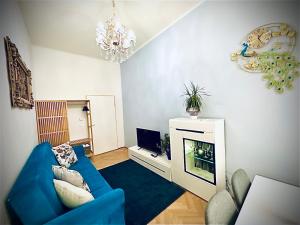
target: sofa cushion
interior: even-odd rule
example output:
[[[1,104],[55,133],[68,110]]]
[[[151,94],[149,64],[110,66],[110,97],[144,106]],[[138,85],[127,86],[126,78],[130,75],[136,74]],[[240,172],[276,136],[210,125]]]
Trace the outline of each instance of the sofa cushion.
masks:
[[[60,180],[65,181],[75,186],[83,189],[89,192],[90,192],[89,186],[87,184],[79,172],[74,170],[70,170],[66,168],[61,166],[53,165],[52,168],[52,170],[56,179]]]
[[[93,165],[88,158],[84,157],[81,157],[79,161],[71,166],[70,169],[78,171],[83,177],[84,179],[87,183],[88,184],[92,194],[96,198],[112,190],[110,186],[106,181],[100,174]]]
[[[73,149],[70,145],[65,143],[58,146],[52,148],[53,153],[54,153],[57,160],[60,165],[65,167],[68,168],[73,164],[77,162],[78,160],[76,155]]]
[[[91,194],[91,193],[81,188],[75,186],[65,181],[57,180],[55,179],[53,180],[55,188],[63,204],[69,208],[75,208],[93,200],[94,200],[94,198]]]
[[[82,157],[87,157],[85,155],[85,151],[82,145],[75,145],[77,146],[72,146],[75,153],[78,159]]]

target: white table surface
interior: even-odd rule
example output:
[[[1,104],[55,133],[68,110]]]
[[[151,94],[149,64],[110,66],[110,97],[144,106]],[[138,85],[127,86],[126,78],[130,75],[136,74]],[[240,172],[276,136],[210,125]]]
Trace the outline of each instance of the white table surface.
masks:
[[[300,187],[298,187],[291,185],[267,178],[257,175],[256,175],[252,183],[246,198],[240,212],[235,225],[266,225],[289,224],[300,224]]]

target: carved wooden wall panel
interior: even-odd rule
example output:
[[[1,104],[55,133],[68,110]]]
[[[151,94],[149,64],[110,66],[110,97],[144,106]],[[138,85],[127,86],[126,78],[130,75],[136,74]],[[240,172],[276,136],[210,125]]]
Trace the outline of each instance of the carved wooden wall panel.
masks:
[[[11,103],[12,107],[28,108],[29,109],[33,108],[34,104],[33,96],[32,91],[31,72],[26,66],[21,57],[15,44],[10,41],[9,37],[5,37],[4,39],[6,51],[7,64],[8,74],[10,89]]]

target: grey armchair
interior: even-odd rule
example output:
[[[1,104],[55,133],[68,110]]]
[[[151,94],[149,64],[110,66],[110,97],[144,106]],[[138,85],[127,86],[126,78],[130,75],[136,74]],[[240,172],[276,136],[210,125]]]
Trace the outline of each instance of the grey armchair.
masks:
[[[207,225],[218,224],[232,225],[235,223],[238,213],[236,206],[230,194],[225,190],[224,190],[217,193],[209,200],[207,208],[206,207],[205,220]]]
[[[241,208],[246,197],[251,184],[250,180],[246,172],[242,169],[237,169],[232,176],[231,180],[232,184],[233,191],[234,197],[236,201],[238,207]]]

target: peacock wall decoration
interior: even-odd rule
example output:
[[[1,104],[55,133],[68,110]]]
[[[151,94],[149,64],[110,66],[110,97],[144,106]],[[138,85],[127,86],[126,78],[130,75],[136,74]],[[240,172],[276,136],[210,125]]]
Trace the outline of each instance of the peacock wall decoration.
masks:
[[[242,49],[231,54],[231,60],[237,62],[241,69],[253,73],[263,73],[262,77],[265,82],[267,87],[274,90],[278,93],[282,93],[286,90],[292,89],[294,80],[300,76],[299,70],[300,63],[293,54],[296,43],[296,32],[290,25],[283,23],[271,23],[259,27],[250,32],[244,39],[242,42]]]

